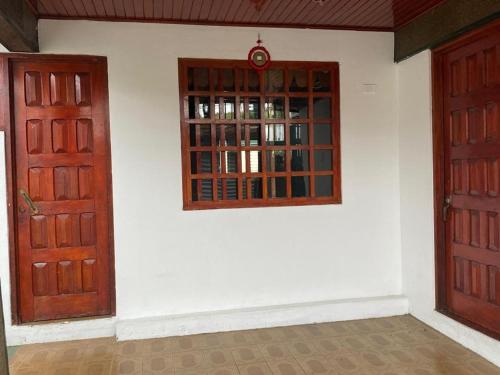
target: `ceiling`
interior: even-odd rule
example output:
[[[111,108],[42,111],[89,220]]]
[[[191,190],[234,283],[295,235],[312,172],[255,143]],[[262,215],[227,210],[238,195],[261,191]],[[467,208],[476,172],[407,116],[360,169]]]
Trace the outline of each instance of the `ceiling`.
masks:
[[[445,0],[27,0],[40,18],[77,19],[94,19],[105,20],[225,25],[233,25],[343,29],[394,31]]]

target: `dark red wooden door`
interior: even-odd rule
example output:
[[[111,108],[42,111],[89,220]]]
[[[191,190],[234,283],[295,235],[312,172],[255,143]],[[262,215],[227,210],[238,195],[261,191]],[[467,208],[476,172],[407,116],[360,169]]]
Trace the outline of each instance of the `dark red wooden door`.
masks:
[[[88,62],[76,57],[72,60],[56,62],[23,59],[14,61],[12,65],[15,126],[15,146],[17,215],[18,297],[21,322],[112,314],[112,236],[110,182],[110,154],[108,138],[106,61],[102,59],[85,58]]]
[[[500,333],[500,114],[500,33],[495,32],[449,52],[443,57],[443,87],[445,174],[445,195],[450,204],[446,225],[446,248],[447,286],[446,290],[447,308],[452,313],[495,334]]]

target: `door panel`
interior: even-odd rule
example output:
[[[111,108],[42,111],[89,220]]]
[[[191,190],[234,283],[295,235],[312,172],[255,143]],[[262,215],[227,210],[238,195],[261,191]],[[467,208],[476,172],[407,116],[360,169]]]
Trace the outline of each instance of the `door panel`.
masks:
[[[500,278],[498,272],[500,265],[500,197],[499,192],[500,170],[500,119],[498,115],[498,108],[500,101],[500,33],[496,32],[446,53],[442,59],[444,132],[443,137],[445,196],[451,198],[451,204],[445,227],[446,267],[446,306],[451,313],[496,334],[500,333],[500,307],[499,300]]]
[[[74,61],[54,62],[32,59],[15,60],[12,64],[13,81],[17,211],[18,274],[20,318],[22,322],[89,316],[108,315],[112,313],[113,297],[112,231],[110,183],[110,152],[108,139],[106,65],[104,60],[83,63],[75,57]]]

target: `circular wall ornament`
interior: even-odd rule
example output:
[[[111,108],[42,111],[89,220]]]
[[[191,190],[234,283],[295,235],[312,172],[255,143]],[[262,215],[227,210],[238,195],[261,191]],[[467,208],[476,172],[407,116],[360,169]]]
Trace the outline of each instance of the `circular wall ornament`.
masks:
[[[259,71],[264,70],[268,68],[271,62],[271,58],[270,54],[266,48],[262,46],[262,41],[259,35],[259,39],[257,41],[257,45],[250,50],[248,54],[248,62],[252,68]]]

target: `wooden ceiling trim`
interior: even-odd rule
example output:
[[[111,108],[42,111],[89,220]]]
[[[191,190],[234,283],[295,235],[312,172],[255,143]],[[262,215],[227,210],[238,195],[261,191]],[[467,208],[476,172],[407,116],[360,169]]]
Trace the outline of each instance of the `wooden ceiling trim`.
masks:
[[[394,17],[392,11],[392,6],[387,3],[382,3],[378,10],[372,14],[367,16],[366,24],[372,25],[376,27],[388,24],[393,24]]]
[[[223,6],[223,0],[215,0],[211,3],[211,7],[208,18],[209,19],[211,20],[216,19],[217,15],[220,14],[221,10]]]
[[[292,12],[290,14],[288,18],[288,22],[291,24],[297,23],[296,21],[298,17],[299,17],[306,12],[306,9],[309,8],[310,3],[303,1],[301,5],[294,8],[292,8]]]
[[[278,14],[276,18],[273,22],[280,23],[284,23],[296,8],[302,4],[303,6],[303,2],[300,0],[291,0],[291,1],[290,5],[286,7],[284,11]]]
[[[313,7],[312,7],[311,11],[302,19],[303,23],[311,23],[315,21],[317,19],[323,14],[331,8],[334,4],[330,2],[327,2],[319,6]]]
[[[228,10],[225,15],[223,20],[230,23],[234,22],[234,17],[238,10],[243,4],[242,4],[244,0],[234,0],[228,8]]]
[[[310,14],[316,9],[315,7],[311,7],[312,1],[310,2],[304,2],[301,4],[302,8],[298,7],[292,12],[288,19],[288,23],[292,24],[300,22],[307,23],[307,19]],[[316,6],[319,7],[321,6]]]
[[[154,10],[154,1],[152,0],[143,0],[144,17],[147,18],[155,19]]]
[[[164,19],[168,19],[172,17],[173,7],[173,0],[164,0],[163,3],[162,18]]]
[[[208,20],[209,18],[209,14],[210,14],[213,3],[214,2],[209,2],[207,5],[204,0],[202,2],[202,4],[198,18],[198,20]]]
[[[372,0],[357,0],[357,2],[347,9],[346,10],[343,14],[336,22],[343,25],[349,24],[348,21],[351,17],[361,10],[367,5],[367,1],[374,1]]]
[[[38,4],[39,8],[41,6],[44,12],[47,13],[57,13],[57,11],[54,7],[52,3],[53,2],[50,2],[46,4],[45,1],[46,0],[38,0]]]
[[[370,24],[365,20],[372,14],[376,14],[377,12],[382,13],[380,10],[383,2],[386,2],[386,0],[371,0],[364,9],[356,14],[352,15],[352,17],[347,23],[354,24],[365,26]]]
[[[107,16],[106,11],[104,7],[103,1],[101,0],[93,0],[94,7],[96,11],[96,14],[103,15],[103,16]]]
[[[242,5],[237,11],[233,20],[234,22],[234,19],[238,19],[242,20],[243,23],[246,15],[250,15],[255,11],[255,7],[251,3],[250,1],[244,1]]]
[[[395,16],[394,23],[395,21],[394,29],[397,30],[403,27],[416,18],[421,15],[427,13],[437,6],[443,3],[443,0],[432,0],[434,1],[429,0],[428,3],[422,4],[419,6],[418,2],[410,1],[412,0],[406,0],[413,5],[412,12],[405,12],[405,7],[401,6],[399,9],[399,12],[397,16]]]
[[[350,0],[343,0],[343,2],[339,2],[332,8],[330,12],[326,13],[315,22],[316,25],[322,24],[326,24],[326,20],[332,20],[334,23],[335,16],[341,13],[347,5],[348,6]]]
[[[135,17],[140,18],[145,18],[144,15],[144,0],[134,0],[133,3],[133,10],[134,8]]]
[[[393,31],[446,0],[422,0],[417,2],[413,0],[327,0],[321,5],[311,0],[265,0],[260,10],[252,0],[37,0],[36,6],[39,18],[70,19],[86,19],[116,21],[174,23],[213,25],[273,27],[312,28],[358,30]],[[32,0],[25,0],[33,6]]]
[[[266,7],[266,3],[263,9],[259,12],[260,14],[257,20],[257,22],[261,22],[264,24],[270,22],[270,19],[274,19],[275,16],[280,6],[280,2],[272,2],[268,4],[267,5]],[[272,8],[271,5],[275,5]]]
[[[126,18],[135,18],[135,12],[133,4],[133,0],[121,0],[123,5],[125,15],[123,16]]]
[[[116,13],[113,2],[112,0],[100,0],[102,7],[104,11],[105,16],[109,16]]]
[[[181,19],[183,4],[183,0],[174,0],[173,3],[172,19],[176,19],[180,20]]]
[[[95,0],[92,0],[88,1],[82,1],[87,13],[90,17],[94,17],[98,15],[99,15],[95,6],[94,1]]]

